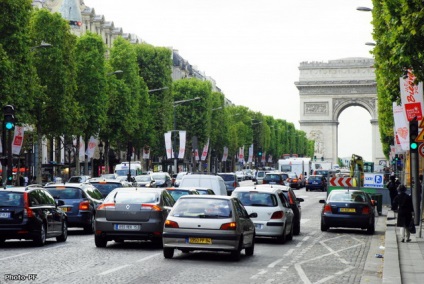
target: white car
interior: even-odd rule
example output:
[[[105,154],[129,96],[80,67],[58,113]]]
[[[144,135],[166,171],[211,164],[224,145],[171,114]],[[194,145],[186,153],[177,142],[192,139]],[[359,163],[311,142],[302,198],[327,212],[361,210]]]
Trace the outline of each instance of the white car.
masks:
[[[233,191],[232,196],[239,199],[249,214],[253,212],[257,213],[258,216],[254,220],[256,232],[256,236],[276,238],[278,242],[283,243],[293,238],[293,234],[294,222],[293,224],[294,214],[289,203],[283,192],[286,186],[272,185],[262,185],[260,186],[254,186],[238,187]]]
[[[236,174],[238,181],[243,181],[245,180],[245,176],[243,171],[236,171]]]

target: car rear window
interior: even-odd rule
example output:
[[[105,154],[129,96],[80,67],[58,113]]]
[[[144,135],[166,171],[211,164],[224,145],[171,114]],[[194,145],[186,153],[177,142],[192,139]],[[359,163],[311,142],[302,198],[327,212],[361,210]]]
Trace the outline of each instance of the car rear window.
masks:
[[[210,199],[202,198],[200,199],[180,199],[176,205],[173,211],[172,216],[176,217],[189,218],[207,218],[214,219],[225,218],[229,218],[232,216],[232,212],[230,204],[228,200],[214,199]]]
[[[144,192],[140,190],[141,191],[132,191],[134,192],[126,191],[119,191],[114,194],[108,195],[104,202],[106,203],[110,202],[114,202],[116,204],[133,204],[154,203],[158,203],[159,201],[159,194],[154,192]]]
[[[332,191],[331,195],[329,197],[329,201],[336,202],[362,202],[366,201],[366,198],[364,193],[362,192],[340,192]]]
[[[279,181],[281,178],[282,177],[278,174],[266,174],[265,178],[264,179],[268,180]]]
[[[56,199],[81,199],[82,197],[81,190],[78,188],[59,186],[61,187],[47,188],[45,189]]]
[[[23,206],[23,193],[17,192],[12,192],[2,191],[4,192],[0,192],[0,206],[10,207],[15,206],[19,206],[19,207]]]
[[[221,175],[218,175],[222,177],[224,181],[235,181],[235,179],[236,179],[234,175],[228,175],[228,174],[226,175],[222,174],[224,175],[219,174]]]
[[[274,207],[278,205],[278,202],[276,197],[273,193],[253,192],[237,192],[235,193],[237,197],[240,200],[244,206],[255,206],[270,207]]]
[[[120,183],[111,183],[95,182],[90,183],[95,187],[101,192],[102,196],[106,197],[113,189],[120,187],[122,187],[122,184]]]
[[[321,181],[322,177],[318,176],[312,176],[308,178],[310,179],[308,180],[313,181]]]

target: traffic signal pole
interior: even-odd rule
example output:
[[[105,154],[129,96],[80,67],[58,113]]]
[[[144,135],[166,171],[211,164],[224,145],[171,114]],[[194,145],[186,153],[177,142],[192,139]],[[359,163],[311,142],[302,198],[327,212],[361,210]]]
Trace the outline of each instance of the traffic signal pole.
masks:
[[[419,129],[418,122],[415,116],[409,123],[409,142],[410,148],[409,146],[410,154],[410,171],[411,189],[412,197],[414,212],[414,221],[415,225],[419,225],[420,217],[421,213],[420,202],[420,193],[418,188],[419,182],[419,171],[418,150],[419,146],[417,142],[415,141],[418,135]]]

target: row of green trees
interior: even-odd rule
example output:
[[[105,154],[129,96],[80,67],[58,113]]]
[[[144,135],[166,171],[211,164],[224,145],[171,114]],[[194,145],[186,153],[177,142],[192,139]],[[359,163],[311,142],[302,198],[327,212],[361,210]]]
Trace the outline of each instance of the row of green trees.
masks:
[[[285,153],[293,153],[313,157],[313,141],[309,141],[303,131],[297,131],[292,123],[254,112],[243,106],[225,106],[225,98],[223,94],[212,90],[210,82],[192,78],[173,81],[171,76],[172,68],[172,53],[171,49],[144,44],[131,44],[123,38],[116,38],[111,49],[107,50],[100,36],[90,33],[77,37],[71,33],[69,23],[58,14],[32,8],[30,0],[1,0],[0,7],[3,16],[0,22],[0,93],[1,103],[15,105],[18,123],[33,126],[38,145],[43,145],[43,139],[57,142],[55,147],[61,147],[77,138],[82,137],[86,143],[92,135],[104,141],[106,154],[111,147],[117,150],[126,150],[129,141],[138,152],[147,144],[155,158],[165,156],[164,133],[173,129],[174,111],[177,129],[187,129],[187,153],[191,152],[191,138],[196,135],[200,149],[209,138],[210,145],[221,156],[224,146],[228,146],[230,155],[234,155],[240,146],[254,144],[256,151],[259,147],[276,158]],[[42,148],[38,147],[37,169],[41,169]],[[174,101],[197,98],[201,99],[174,106]],[[41,182],[41,172],[37,172],[37,182]],[[44,47],[43,42],[49,43],[50,47]],[[65,137],[70,141],[64,141],[61,137]]]
[[[373,35],[376,45],[372,52],[375,58],[375,66],[377,83],[378,101],[378,109],[379,125],[383,150],[386,154],[390,153],[390,145],[394,145],[394,134],[393,130],[394,124],[392,106],[393,102],[400,104],[400,93],[399,78],[404,75],[407,69],[411,69],[416,77],[416,82],[424,82],[424,70],[423,66],[424,58],[424,8],[422,0],[373,0]]]

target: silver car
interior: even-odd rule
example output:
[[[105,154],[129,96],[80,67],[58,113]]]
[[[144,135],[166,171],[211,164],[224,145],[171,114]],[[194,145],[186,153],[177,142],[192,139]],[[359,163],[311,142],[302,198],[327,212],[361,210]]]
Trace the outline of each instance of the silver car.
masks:
[[[241,250],[245,249],[245,254],[249,256],[253,255],[254,251],[255,231],[254,224],[250,218],[257,217],[256,212],[249,215],[241,203],[237,198],[228,196],[198,195],[187,195],[181,197],[177,202],[168,216],[165,222],[163,234],[163,253],[165,258],[172,258],[174,254],[174,250],[178,249],[185,253],[196,250],[217,251],[221,251],[230,252],[233,259],[237,261],[240,257]]]

